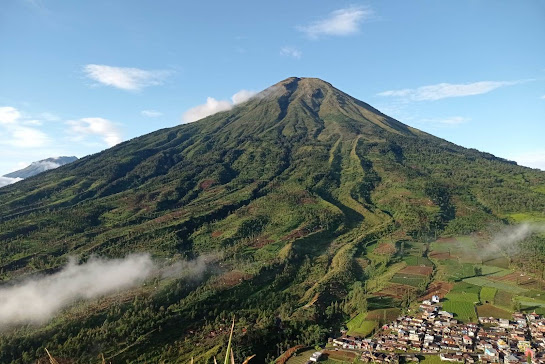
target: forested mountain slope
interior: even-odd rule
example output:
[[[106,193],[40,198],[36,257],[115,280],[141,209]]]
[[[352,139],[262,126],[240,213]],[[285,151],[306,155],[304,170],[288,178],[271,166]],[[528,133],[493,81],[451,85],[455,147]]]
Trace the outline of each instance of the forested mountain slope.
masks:
[[[373,276],[382,267],[366,262],[366,245],[381,239],[423,241],[440,235],[472,233],[493,224],[507,224],[513,214],[542,215],[545,210],[545,174],[484,153],[464,148],[405,125],[319,79],[291,77],[267,89],[245,103],[193,123],[162,130],[127,141],[105,151],[0,189],[0,267],[4,281],[32,273],[55,271],[70,255],[85,259],[92,255],[120,257],[132,252],[149,252],[157,259],[191,259],[208,254],[214,257],[208,274],[200,281],[163,280],[155,290],[132,291],[104,304],[85,305],[77,314],[71,311],[43,328],[26,328],[0,336],[0,362],[16,361],[20,352],[34,359],[42,347],[54,348],[59,355],[90,363],[102,352],[114,362],[135,361],[186,360],[192,355],[203,360],[221,349],[222,338],[232,313],[238,316],[237,358],[255,352],[261,362],[295,343],[311,344],[320,340],[343,319],[327,308],[350,297],[353,282]]]

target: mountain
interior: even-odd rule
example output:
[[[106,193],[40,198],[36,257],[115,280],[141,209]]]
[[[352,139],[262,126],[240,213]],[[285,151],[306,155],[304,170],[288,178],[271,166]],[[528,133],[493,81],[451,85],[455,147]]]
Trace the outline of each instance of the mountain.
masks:
[[[31,177],[48,170],[58,168],[58,167],[72,162],[78,159],[77,157],[73,156],[61,156],[59,157],[55,157],[44,159],[39,161],[33,162],[28,166],[20,170],[15,171],[7,174],[2,177],[15,178],[27,178]]]
[[[397,308],[401,301],[381,299],[378,292],[404,260],[410,248],[426,256],[430,242],[440,237],[485,232],[491,226],[501,226],[524,217],[542,218],[545,210],[545,173],[471,149],[463,148],[401,123],[319,79],[294,77],[281,81],[246,102],[196,122],[153,132],[0,190],[0,270],[5,281],[17,281],[31,274],[56,272],[72,255],[86,260],[92,255],[120,258],[131,252],[150,252],[156,260],[178,260],[209,256],[207,273],[200,279],[157,279],[151,284],[90,303],[81,302],[44,327],[20,329],[0,336],[0,362],[17,362],[18,354],[34,360],[41,347],[55,348],[59,356],[92,363],[101,352],[112,362],[146,362],[202,360],[220,352],[231,317],[237,316],[236,360],[255,352],[257,362],[268,362],[293,344],[314,345],[339,328],[361,303],[361,295],[369,295],[369,305]]]

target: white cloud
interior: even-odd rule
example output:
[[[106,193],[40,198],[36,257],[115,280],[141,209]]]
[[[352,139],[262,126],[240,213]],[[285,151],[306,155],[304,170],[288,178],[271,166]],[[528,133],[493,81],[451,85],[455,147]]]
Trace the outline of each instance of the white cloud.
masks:
[[[141,113],[141,115],[152,118],[159,117],[163,115],[163,113],[155,110],[142,110]]]
[[[70,124],[70,130],[75,136],[76,140],[81,140],[87,136],[94,135],[98,136],[110,147],[114,146],[122,141],[121,133],[115,124],[107,119],[96,117],[89,118],[84,118],[77,120],[66,121],[69,126]]]
[[[22,116],[21,114],[16,108],[7,106],[8,107],[0,107],[0,124],[15,124]]]
[[[281,56],[291,57],[296,59],[300,59],[302,56],[302,51],[294,47],[288,46],[286,46],[281,48],[280,53]]]
[[[145,87],[159,85],[163,83],[164,79],[168,76],[170,72],[162,70],[151,70],[151,71],[135,68],[114,67],[112,66],[92,64],[89,64],[83,67],[88,78],[92,79],[102,84],[125,90],[129,90],[134,91],[139,90]]]
[[[358,6],[359,7],[354,6],[333,11],[327,18],[319,20],[305,26],[298,26],[297,29],[302,32],[306,33],[310,38],[317,38],[323,35],[343,36],[357,33],[362,22],[372,17],[374,13],[371,8]]]
[[[545,95],[544,95],[540,97],[542,98],[541,99],[545,100]]]
[[[515,161],[519,164],[525,166],[533,168],[537,168],[545,171],[545,149],[540,150],[536,150],[518,154],[514,154],[508,157],[510,159]]]
[[[404,99],[408,101],[417,101],[436,100],[453,97],[459,97],[483,94],[490,92],[501,87],[519,84],[529,80],[519,80],[517,81],[485,81],[463,84],[455,84],[443,83],[419,87],[415,89],[406,89],[385,91],[378,94],[379,96],[396,97]]]
[[[231,97],[231,99],[234,105],[240,104],[245,102],[247,101],[255,95],[256,95],[256,91],[246,90],[243,89],[236,93]]]
[[[186,123],[196,121],[219,112],[229,110],[233,108],[233,106],[245,102],[255,95],[257,92],[246,90],[240,90],[231,97],[232,101],[222,100],[218,100],[212,97],[208,97],[206,103],[189,109],[182,116],[182,122]]]
[[[11,140],[6,141],[5,143],[16,147],[27,148],[32,148],[41,147],[46,145],[50,142],[50,138],[46,134],[41,131],[37,129],[28,127],[20,126],[15,126],[11,131]]]
[[[169,265],[165,265],[151,259],[150,254],[132,254],[122,259],[107,259],[93,257],[83,264],[77,264],[72,258],[62,270],[48,275],[33,277],[11,285],[0,286],[0,331],[22,324],[43,324],[52,318],[61,310],[80,300],[89,300],[124,290],[142,284],[145,280],[156,277],[192,280],[200,280],[208,268],[210,262],[217,259],[219,255],[213,254],[202,256],[190,261],[179,261]]]
[[[218,112],[230,110],[232,108],[232,104],[228,101],[224,100],[217,100],[211,97],[208,97],[206,103],[201,105],[196,106],[188,110],[183,114],[182,119],[186,123],[195,121]]]
[[[0,176],[0,188],[5,186],[19,181],[23,179],[21,178],[13,178]]]
[[[7,106],[5,107],[0,107],[0,137],[0,144],[23,148],[32,148],[41,147],[49,143],[50,139],[45,133],[35,128],[22,125],[41,125],[40,120],[28,120],[24,118],[22,113],[14,107]]]

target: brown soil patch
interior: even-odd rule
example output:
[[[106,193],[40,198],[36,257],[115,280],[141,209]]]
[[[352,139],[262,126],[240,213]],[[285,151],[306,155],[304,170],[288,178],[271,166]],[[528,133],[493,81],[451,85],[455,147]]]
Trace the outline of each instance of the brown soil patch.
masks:
[[[221,231],[217,230],[211,233],[211,237],[215,237],[213,238],[221,236],[223,233],[223,231]]]
[[[398,273],[401,273],[428,276],[432,274],[433,270],[433,268],[432,267],[422,266],[408,266],[404,268]]]
[[[387,255],[392,254],[393,254],[397,251],[394,244],[390,243],[381,243],[373,252],[377,254]]]
[[[250,279],[252,276],[249,274],[235,270],[227,272],[217,278],[215,282],[215,286],[223,288],[229,288],[239,284],[246,280]]]
[[[205,190],[209,188],[216,183],[216,181],[212,179],[208,179],[203,181],[199,184],[199,188]]]
[[[523,286],[527,288],[539,288],[539,284],[538,280],[534,277],[527,274],[524,274],[518,271],[511,273],[504,276],[499,277],[495,276],[491,276],[489,277],[491,280],[514,283],[520,286]]]
[[[431,252],[429,255],[429,257],[434,259],[441,260],[455,259],[456,257],[453,255],[447,252]]]
[[[441,298],[444,298],[446,294],[448,294],[453,287],[453,284],[449,282],[434,282],[429,285],[429,286],[426,292],[423,296],[419,298],[419,300],[423,300],[430,299],[433,295],[437,295]]]
[[[309,234],[311,232],[307,229],[304,228],[302,229],[295,230],[289,234],[282,237],[282,240],[295,240],[295,239],[303,237]]]
[[[376,296],[380,296],[391,297],[397,299],[401,299],[406,292],[416,290],[416,288],[411,286],[400,284],[391,283],[388,286],[377,292],[376,292],[372,294]]]
[[[254,240],[250,245],[252,247],[260,248],[264,246],[274,242],[274,240],[268,239],[269,235],[264,235],[266,236],[261,236]]]

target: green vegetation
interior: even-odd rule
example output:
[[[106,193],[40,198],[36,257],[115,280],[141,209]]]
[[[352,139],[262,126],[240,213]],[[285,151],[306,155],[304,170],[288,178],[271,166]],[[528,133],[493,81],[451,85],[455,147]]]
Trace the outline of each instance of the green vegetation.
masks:
[[[443,309],[449,312],[454,313],[456,319],[466,322],[476,322],[477,318],[474,303],[470,302],[448,300],[443,303]]]
[[[200,363],[225,354],[227,329],[234,314],[238,319],[233,340],[236,362],[256,352],[255,362],[269,362],[289,347],[318,345],[356,313],[374,309],[404,307],[425,290],[428,281],[399,272],[407,266],[433,266],[436,280],[458,281],[476,276],[475,265],[507,266],[539,274],[545,245],[539,237],[520,246],[521,255],[498,252],[498,265],[481,261],[482,241],[468,234],[480,231],[492,233],[517,216],[537,216],[545,210],[545,174],[472,149],[466,149],[400,123],[320,80],[289,78],[243,104],[192,123],[147,134],[59,168],[0,189],[0,276],[2,283],[57,271],[72,255],[85,262],[90,256],[121,257],[131,252],[148,252],[159,261],[190,259],[209,254],[218,256],[202,280],[163,279],[103,300],[78,303],[42,327],[22,327],[0,335],[0,363],[35,362],[48,346],[60,357],[79,362],[93,362],[101,352],[111,362],[188,362],[192,356]],[[479,285],[476,292],[455,289],[446,304],[462,319],[474,319],[473,301],[479,302]],[[510,293],[498,287],[495,303],[503,307]],[[378,292],[391,288],[396,279],[408,284],[380,298]],[[360,316],[358,329],[369,324]]]
[[[364,337],[368,336],[376,329],[378,325],[376,321],[370,320],[366,320],[367,313],[360,313],[348,322],[347,325],[349,335]]]
[[[480,295],[480,299],[482,303],[489,303],[493,304],[494,303],[494,299],[497,292],[497,289],[493,287],[486,287],[486,286],[481,288]]]

